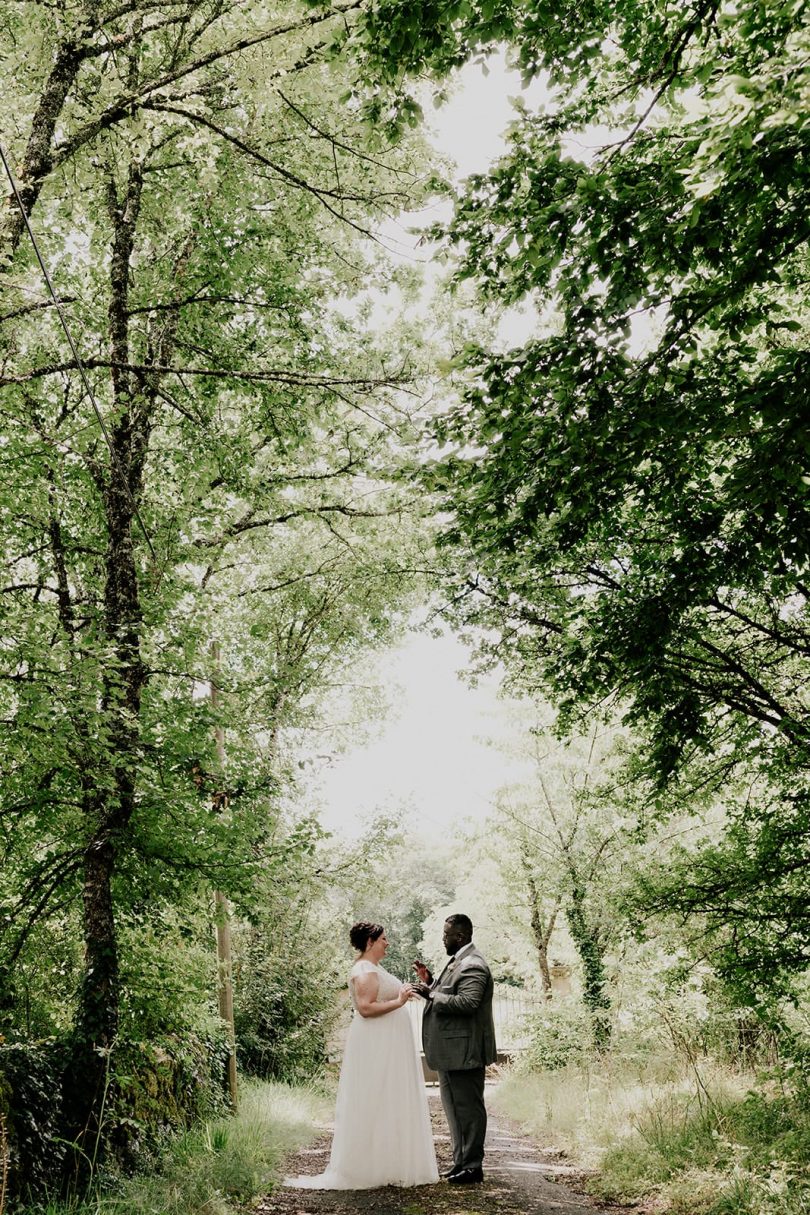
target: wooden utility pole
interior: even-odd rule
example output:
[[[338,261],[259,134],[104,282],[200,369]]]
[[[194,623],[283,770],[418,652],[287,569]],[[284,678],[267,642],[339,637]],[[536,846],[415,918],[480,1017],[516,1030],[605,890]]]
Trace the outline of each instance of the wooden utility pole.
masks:
[[[228,1028],[229,1052],[224,1080],[232,1108],[236,1110],[238,1103],[231,950],[230,913],[227,898],[218,889],[215,893],[215,906],[218,970],[218,999],[220,1016]],[[220,648],[218,642],[211,642],[212,676],[210,683],[210,703],[214,711],[220,704],[218,683],[220,666]],[[219,775],[224,772],[224,728],[218,724],[215,728],[217,767]],[[215,789],[213,796],[213,806],[216,812],[222,808],[223,794]]]

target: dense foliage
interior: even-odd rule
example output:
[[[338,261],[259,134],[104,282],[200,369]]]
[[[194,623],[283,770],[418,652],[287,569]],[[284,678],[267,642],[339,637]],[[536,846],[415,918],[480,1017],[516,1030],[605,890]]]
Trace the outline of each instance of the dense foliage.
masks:
[[[810,802],[807,704],[808,568],[807,215],[806,5],[795,1],[718,2],[679,7],[653,2],[570,6],[554,13],[537,3],[451,6],[437,26],[438,53],[411,21],[419,6],[407,6],[410,56],[443,66],[471,45],[487,44],[482,18],[488,13],[526,77],[546,73],[549,100],[544,110],[517,109],[507,154],[487,174],[470,178],[460,193],[446,239],[457,254],[459,277],[474,280],[484,307],[521,303],[534,309],[537,336],[517,350],[468,345],[455,361],[459,400],[433,432],[442,449],[429,478],[453,520],[446,537],[455,561],[468,554],[454,602],[456,617],[492,630],[491,653],[506,659],[519,686],[552,694],[567,728],[591,708],[622,717],[643,736],[636,766],[649,812],[724,804],[727,828],[703,851],[669,850],[660,871],[641,881],[642,901],[703,925],[725,970],[760,995],[810,961],[807,843]]]
[[[544,755],[533,786],[501,800],[491,832],[510,841],[491,861],[506,885],[548,997],[550,939],[565,921],[590,1017],[580,1036],[578,1007],[534,1019],[535,1061],[562,1066],[592,1031],[602,1047],[624,960],[621,912],[678,916],[689,929],[678,967],[708,954],[749,1002],[785,992],[810,961],[808,643],[807,36],[805,0],[619,0],[553,7],[542,0],[353,0],[335,7],[305,0],[48,4],[23,0],[0,15],[10,163],[81,358],[68,342],[13,195],[0,212],[0,542],[6,571],[1,589],[0,712],[6,742],[0,767],[0,1028],[11,1041],[0,1091],[20,1161],[37,1119],[61,1118],[43,1139],[76,1141],[72,1172],[112,1130],[129,1152],[161,1121],[177,1124],[205,1109],[222,1052],[211,929],[214,887],[237,908],[236,965],[241,1061],[264,1075],[298,1076],[321,1063],[342,962],[316,901],[340,919],[381,918],[392,931],[392,968],[406,974],[430,918],[454,892],[448,867],[381,818],[364,854],[339,858],[309,817],[284,812],[294,775],[286,736],[315,738],[332,685],[352,683],[367,651],[395,635],[426,562],[414,494],[397,472],[409,460],[443,514],[450,618],[477,631],[483,658],[503,659],[518,691],[552,698],[571,732],[592,712],[624,725],[635,750],[601,796],[584,792]],[[503,306],[522,305],[536,317],[535,336],[519,349],[469,342],[452,361],[453,404],[429,427],[434,459],[413,456],[412,386],[423,352],[411,325],[374,335],[367,320],[390,285],[407,296],[410,276],[380,256],[377,227],[424,200],[433,184],[416,136],[416,76],[437,77],[504,42],[525,81],[546,81],[548,104],[536,112],[518,101],[507,152],[490,172],[466,181],[440,238],[495,329]],[[57,1039],[42,1057],[23,1083],[24,1040]],[[506,947],[495,960],[510,980],[519,972]],[[63,1107],[44,1108],[46,1087],[62,1088]],[[63,1149],[31,1166],[51,1176]]]
[[[409,387],[420,357],[416,341],[371,337],[364,327],[369,290],[384,293],[397,275],[373,242],[375,226],[422,195],[424,169],[413,143],[392,148],[375,139],[357,110],[337,104],[346,83],[330,56],[340,12],[293,3],[235,5],[167,3],[15,5],[2,15],[8,154],[79,355],[68,343],[13,196],[3,202],[0,330],[2,413],[0,537],[4,561],[0,711],[7,741],[0,766],[0,990],[4,1033],[68,1033],[65,1136],[97,1134],[108,1079],[105,1062],[117,1042],[206,1029],[217,974],[210,953],[210,893],[215,886],[255,919],[269,891],[306,880],[316,833],[311,823],[285,821],[280,799],[291,777],[284,728],[316,729],[325,688],[351,678],[357,655],[393,634],[420,564],[418,529],[390,481],[391,466],[410,441]],[[214,725],[224,730],[224,768],[214,743]]]
[[[3,1170],[24,1179],[25,1194],[38,1198],[46,1193],[63,1162],[65,1147],[59,1136],[58,1106],[53,1099],[60,1082],[60,1062],[57,1049],[46,1046],[0,1046],[0,1118],[3,1124],[0,1142]],[[22,1188],[14,1184],[12,1192]]]

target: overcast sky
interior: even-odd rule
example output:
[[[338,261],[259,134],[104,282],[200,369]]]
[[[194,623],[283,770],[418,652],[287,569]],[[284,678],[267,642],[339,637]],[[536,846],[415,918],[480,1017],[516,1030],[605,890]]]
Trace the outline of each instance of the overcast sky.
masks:
[[[337,759],[321,773],[319,793],[324,807],[320,819],[328,829],[351,835],[361,831],[364,822],[377,811],[403,808],[414,827],[428,838],[444,838],[466,819],[479,820],[488,814],[496,788],[512,779],[519,779],[522,769],[491,744],[509,737],[508,705],[498,698],[499,679],[492,676],[473,689],[456,674],[470,665],[470,654],[458,639],[449,634],[439,639],[414,633],[399,647],[382,657],[379,671],[396,706],[378,738]]]
[[[378,738],[347,753],[320,773],[318,795],[322,803],[321,820],[326,828],[350,835],[359,833],[371,814],[403,807],[414,826],[426,837],[445,838],[465,819],[481,820],[489,811],[496,789],[523,774],[492,742],[509,736],[508,709],[498,698],[499,679],[493,676],[472,689],[457,674],[470,666],[470,655],[458,639],[449,634],[440,639],[414,633],[398,648],[382,658],[379,670],[386,687],[397,686],[396,706]],[[473,64],[464,68],[449,103],[428,115],[432,141],[440,154],[456,161],[459,178],[484,170],[505,148],[502,132],[515,116],[508,97],[520,91],[519,75],[507,71],[502,55],[490,59],[487,72]],[[405,217],[404,226],[392,226],[385,235],[405,253],[414,251],[415,238],[404,230],[413,217]],[[542,104],[548,94],[539,82],[525,95],[528,105]]]
[[[458,73],[457,82],[447,103],[437,110],[426,109],[428,128],[431,141],[440,153],[456,161],[459,178],[484,171],[505,149],[504,130],[516,117],[509,98],[519,95],[527,108],[534,110],[549,104],[551,99],[546,83],[540,77],[532,82],[528,89],[522,90],[519,73],[506,68],[504,54],[490,56],[486,65],[468,64]]]

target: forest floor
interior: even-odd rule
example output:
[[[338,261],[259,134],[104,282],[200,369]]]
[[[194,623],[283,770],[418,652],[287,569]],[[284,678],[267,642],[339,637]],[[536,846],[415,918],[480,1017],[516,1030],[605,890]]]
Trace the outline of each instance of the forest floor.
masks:
[[[356,1191],[316,1191],[282,1187],[258,1203],[254,1209],[260,1215],[599,1215],[599,1211],[619,1215],[625,1208],[597,1204],[578,1189],[584,1175],[557,1153],[543,1148],[504,1117],[490,1110],[483,1184],[457,1188],[442,1180],[437,1185],[408,1188],[390,1187]],[[322,1173],[328,1164],[331,1135],[326,1134],[287,1160],[287,1175]],[[449,1137],[437,1089],[428,1088],[429,1100],[440,1172],[452,1162]]]

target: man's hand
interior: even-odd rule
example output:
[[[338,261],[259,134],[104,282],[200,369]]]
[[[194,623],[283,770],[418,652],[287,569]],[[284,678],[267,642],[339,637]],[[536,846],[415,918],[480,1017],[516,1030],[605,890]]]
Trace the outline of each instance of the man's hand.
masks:
[[[411,985],[413,992],[418,995],[426,999],[430,996],[430,987],[427,983],[417,982]]]
[[[433,977],[429,969],[421,960],[418,959],[413,962],[413,968],[416,973],[421,984],[429,987],[433,981]]]

